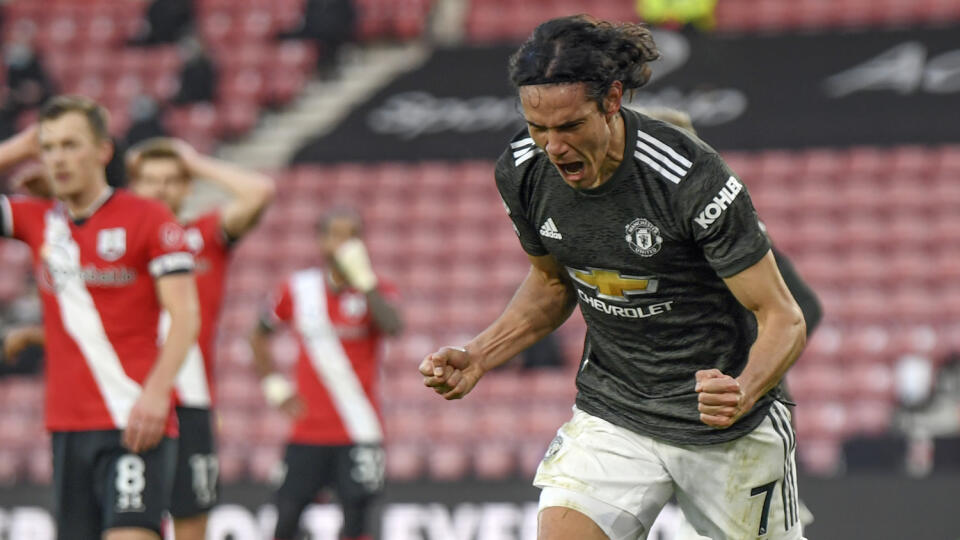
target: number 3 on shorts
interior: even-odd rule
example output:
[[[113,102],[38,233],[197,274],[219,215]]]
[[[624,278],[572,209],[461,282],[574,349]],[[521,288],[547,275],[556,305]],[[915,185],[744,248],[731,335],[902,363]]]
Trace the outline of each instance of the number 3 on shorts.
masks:
[[[771,496],[776,485],[777,481],[775,480],[767,484],[753,488],[750,493],[752,498],[753,497],[764,493],[764,499],[758,532],[758,536],[766,535],[767,531],[768,521],[771,502]]]

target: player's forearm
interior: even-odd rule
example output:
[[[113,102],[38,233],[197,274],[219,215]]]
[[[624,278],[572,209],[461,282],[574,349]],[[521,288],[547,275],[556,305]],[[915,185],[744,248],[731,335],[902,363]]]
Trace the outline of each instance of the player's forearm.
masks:
[[[372,318],[374,323],[382,333],[392,336],[399,334],[402,330],[403,324],[402,318],[399,311],[396,306],[389,302],[375,288],[366,295]]]
[[[549,334],[563,323],[571,314],[576,301],[569,284],[559,278],[549,278],[535,268],[531,268],[530,272],[501,316],[489,327],[467,344],[466,348],[472,352],[479,353],[484,362],[484,371],[492,369],[504,363]]]
[[[196,342],[199,332],[200,321],[199,310],[194,306],[186,305],[174,311],[170,311],[170,325],[168,333],[157,360],[144,385],[145,387],[153,387],[161,391],[165,392],[172,388],[177,375],[190,349]]]
[[[249,170],[209,156],[197,156],[190,164],[191,173],[195,176],[212,182],[227,191],[252,214],[259,213],[273,200],[276,190],[274,181],[269,177],[256,171]]]
[[[37,156],[37,133],[35,127],[31,127],[0,143],[0,170],[6,169],[27,160]]]
[[[806,330],[802,314],[797,305],[793,304],[788,307],[758,316],[758,336],[750,351],[748,362],[738,379],[742,391],[753,404],[777,385],[803,350],[806,340]]]

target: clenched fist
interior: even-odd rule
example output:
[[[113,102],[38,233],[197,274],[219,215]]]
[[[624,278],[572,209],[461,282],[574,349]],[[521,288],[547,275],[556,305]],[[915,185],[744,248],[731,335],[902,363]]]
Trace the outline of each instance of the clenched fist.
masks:
[[[696,379],[695,390],[698,394],[698,408],[702,422],[712,427],[723,429],[730,427],[753,407],[753,403],[744,393],[738,380],[715,369],[697,371],[695,375]]]

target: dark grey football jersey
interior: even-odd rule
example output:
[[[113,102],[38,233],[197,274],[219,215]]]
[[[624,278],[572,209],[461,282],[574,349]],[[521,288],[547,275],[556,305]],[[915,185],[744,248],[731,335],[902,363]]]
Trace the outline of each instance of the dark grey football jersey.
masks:
[[[701,423],[694,388],[696,370],[715,368],[735,377],[742,372],[756,334],[755,320],[721,281],[757,263],[770,248],[746,189],[712,148],[681,130],[625,109],[626,157],[609,181],[594,189],[578,191],[566,185],[554,166],[525,131],[518,134],[496,164],[497,185],[526,253],[536,256],[553,255],[568,271],[588,328],[577,382],[578,408],[636,432],[680,444],[709,444],[733,440],[760,424],[772,398],[765,396],[730,429],[718,430]]]

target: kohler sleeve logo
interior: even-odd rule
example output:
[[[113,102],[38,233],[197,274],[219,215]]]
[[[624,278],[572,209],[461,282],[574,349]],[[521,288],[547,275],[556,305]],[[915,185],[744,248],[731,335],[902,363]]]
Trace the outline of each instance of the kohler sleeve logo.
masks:
[[[734,177],[730,176],[725,185],[713,199],[699,214],[694,220],[698,225],[705,229],[715,222],[717,218],[721,215],[734,200],[743,188],[742,184]]]

